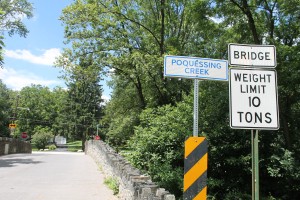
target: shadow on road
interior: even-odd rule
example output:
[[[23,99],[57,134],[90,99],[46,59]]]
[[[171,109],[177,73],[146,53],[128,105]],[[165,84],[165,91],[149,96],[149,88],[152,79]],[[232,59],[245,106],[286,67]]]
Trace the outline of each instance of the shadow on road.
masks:
[[[43,162],[40,161],[35,161],[34,159],[30,158],[19,158],[21,157],[15,158],[10,158],[0,157],[0,165],[1,169],[3,167],[12,167],[22,164],[39,164]]]

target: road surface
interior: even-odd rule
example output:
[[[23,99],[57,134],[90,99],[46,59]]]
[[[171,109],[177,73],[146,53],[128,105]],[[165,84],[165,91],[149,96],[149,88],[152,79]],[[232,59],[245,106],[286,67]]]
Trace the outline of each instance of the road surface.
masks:
[[[95,163],[90,157],[80,153],[56,152],[39,152],[41,153],[25,154],[14,154],[12,155],[0,156],[0,199],[7,200],[115,200],[118,198],[112,194],[114,193],[104,185],[104,176]]]

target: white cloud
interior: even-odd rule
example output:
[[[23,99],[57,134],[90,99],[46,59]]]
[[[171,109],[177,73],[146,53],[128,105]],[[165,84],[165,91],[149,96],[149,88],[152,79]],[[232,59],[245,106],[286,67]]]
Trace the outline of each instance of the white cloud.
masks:
[[[102,95],[103,102],[99,105],[105,106],[110,100],[110,97],[106,95]]]
[[[106,103],[110,101],[111,97],[106,95],[102,95],[102,98],[104,101]]]
[[[209,17],[209,19],[210,19],[214,22],[218,24],[223,22],[224,20],[224,18],[222,17]]]
[[[50,48],[52,49],[42,50],[42,55],[35,55],[28,50],[23,49],[22,51],[21,49],[15,50],[5,50],[5,56],[11,58],[23,60],[27,61],[31,63],[45,65],[53,66],[54,63],[56,58],[61,55],[60,49],[58,48]]]
[[[20,90],[24,87],[29,86],[31,86],[31,84],[36,84],[36,85],[40,84],[41,85],[50,87],[52,85],[62,84],[59,81],[55,80],[46,80],[39,77],[32,73],[25,71],[17,71],[11,68],[7,68],[7,67],[3,69],[0,69],[0,79],[2,79],[3,83],[7,85],[7,87],[12,89],[15,90]]]

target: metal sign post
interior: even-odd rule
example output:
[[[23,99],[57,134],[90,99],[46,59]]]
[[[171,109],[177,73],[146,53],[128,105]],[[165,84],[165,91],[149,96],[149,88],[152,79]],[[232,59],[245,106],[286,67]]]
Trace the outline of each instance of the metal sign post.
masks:
[[[252,200],[259,200],[259,159],[258,138],[258,130],[254,131],[255,130],[251,130],[251,140],[252,158]]]
[[[193,131],[193,135],[194,137],[198,137],[198,104],[199,106],[198,98],[199,90],[198,92],[199,88],[199,81],[200,80],[196,79],[194,81],[194,116]]]
[[[259,200],[259,166],[258,129],[271,130],[279,130],[279,124],[278,100],[277,93],[277,74],[275,70],[266,70],[266,68],[275,68],[277,64],[276,59],[276,49],[274,45],[259,45],[237,44],[228,44],[228,51],[229,65],[238,67],[235,69],[230,69],[230,124],[231,128],[244,129],[251,129],[252,178],[252,200]]]
[[[175,56],[167,55],[164,59],[164,76],[166,77],[194,79],[194,88],[193,131],[193,137],[189,137],[185,143],[184,178],[184,200],[199,199],[206,199],[207,191],[207,142],[205,137],[198,137],[198,116],[199,111],[198,109],[199,79],[210,80],[228,81],[228,60],[219,60],[215,59],[181,56]]]
[[[228,81],[228,60],[224,60],[207,58],[191,57],[183,56],[177,56],[167,55],[164,59],[164,77],[185,78],[194,79],[194,115],[193,132],[193,136],[196,137],[198,136],[198,99],[199,79],[210,80],[224,81]]]

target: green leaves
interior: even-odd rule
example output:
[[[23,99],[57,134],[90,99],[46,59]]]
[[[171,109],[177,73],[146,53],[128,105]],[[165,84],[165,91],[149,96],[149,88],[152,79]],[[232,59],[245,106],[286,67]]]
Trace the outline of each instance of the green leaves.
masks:
[[[66,92],[66,98],[64,98],[65,103],[59,117],[64,125],[64,129],[68,129],[63,133],[73,139],[81,139],[84,145],[86,138],[95,134],[96,132],[96,127],[99,122],[102,112],[102,105],[103,101],[101,97],[102,95],[102,87],[100,84],[101,77],[100,70],[95,64],[92,55],[87,55],[83,58],[79,58],[79,65],[75,62],[70,62],[65,69],[65,74],[64,79],[66,82],[68,89]],[[63,127],[59,126],[58,129]]]
[[[0,3],[0,31],[7,31],[10,36],[16,33],[20,35],[21,36],[26,37],[27,33],[29,32],[26,28],[22,21],[22,17],[24,17],[31,18],[33,9],[32,4],[26,0],[17,0],[13,1],[7,0],[2,0]]]
[[[2,67],[3,63],[3,55],[2,57],[4,45],[4,32],[7,32],[9,36],[11,36],[15,34],[17,34],[24,37],[28,34],[29,30],[27,29],[22,21],[22,18],[27,17],[27,18],[31,18],[33,9],[32,4],[26,0],[16,0],[12,1],[8,0],[1,0],[0,3],[0,67]]]
[[[34,135],[32,137],[32,141],[38,149],[45,149],[46,146],[49,142],[54,136],[49,129],[50,128],[43,128],[39,126],[37,126],[34,131]]]
[[[12,104],[11,109],[10,115],[13,116],[15,112],[17,123],[17,127],[16,134],[19,134],[19,132],[27,132],[29,136],[33,136],[35,127],[40,126],[45,128],[46,127],[52,130],[57,135],[55,125],[58,114],[60,111],[61,99],[64,94],[62,91],[57,88],[52,91],[49,90],[49,88],[38,85],[31,85],[33,86],[24,87],[21,91],[12,93],[10,95],[10,100]]]
[[[180,196],[181,194],[183,171],[183,144],[186,137],[192,132],[190,124],[192,123],[192,108],[190,104],[183,103],[179,103],[177,107],[169,105],[152,109],[152,108],[145,109],[140,116],[140,125],[135,127],[134,135],[132,137],[128,142],[129,151],[125,153],[130,162],[139,168],[148,172],[154,180],[158,182],[163,187],[167,187],[173,193]]]
[[[8,137],[10,134],[8,127],[9,122],[9,118],[11,110],[11,103],[12,102],[8,101],[9,97],[9,93],[11,92],[2,82],[0,79],[0,137]]]
[[[292,177],[298,177],[296,171],[299,166],[299,148],[300,142],[299,132],[299,91],[299,8],[298,1],[276,1],[272,0],[262,1],[232,0],[228,1],[190,0],[151,1],[131,0],[106,1],[102,0],[83,0],[75,2],[64,10],[61,19],[66,26],[66,42],[71,44],[69,49],[65,49],[63,56],[57,64],[74,76],[66,76],[66,80],[70,81],[81,74],[85,74],[84,70],[75,70],[76,66],[88,57],[101,74],[111,76],[110,85],[113,89],[110,102],[106,105],[105,116],[101,123],[108,127],[104,131],[110,144],[119,150],[125,149],[129,150],[129,159],[137,166],[147,171],[162,185],[169,186],[179,197],[181,190],[181,176],[183,143],[186,136],[191,135],[192,121],[192,80],[163,78],[163,54],[183,55],[221,59],[227,59],[227,51],[228,43],[259,44],[275,44],[277,51],[279,98],[281,130],[261,134],[261,169],[262,183],[266,188],[261,192],[263,197],[287,199],[298,199],[297,193],[298,187],[289,188],[289,194],[277,188],[287,185],[288,178],[297,183]],[[199,93],[199,127],[202,135],[206,135],[209,142],[209,192],[211,197],[217,199],[248,199],[251,192],[251,157],[250,132],[242,130],[233,130],[229,127],[228,98],[228,82],[201,81]],[[76,82],[70,88],[83,87],[83,83]],[[277,142],[280,147],[268,149]],[[284,149],[285,154],[277,149]]]

